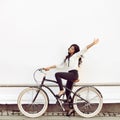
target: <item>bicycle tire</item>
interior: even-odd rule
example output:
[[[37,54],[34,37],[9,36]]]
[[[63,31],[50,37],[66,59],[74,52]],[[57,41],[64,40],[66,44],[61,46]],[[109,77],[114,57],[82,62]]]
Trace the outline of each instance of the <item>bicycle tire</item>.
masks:
[[[83,87],[79,89],[78,89],[73,97],[73,105],[74,109],[78,115],[82,116],[83,117],[88,118],[96,116],[101,110],[103,105],[103,98],[100,92],[101,91],[99,91],[94,87]],[[80,97],[83,98],[84,100],[81,99],[80,98]],[[83,101],[85,100],[88,101],[88,102]],[[79,96],[80,96],[79,98],[78,96]]]
[[[43,89],[33,88],[27,88],[25,89],[19,94],[17,102],[18,106],[19,109],[22,114],[28,117],[33,118],[41,116],[45,113],[48,107],[48,103],[49,103],[48,97],[46,93]],[[33,103],[33,98],[34,100],[36,93],[37,95],[37,97]]]

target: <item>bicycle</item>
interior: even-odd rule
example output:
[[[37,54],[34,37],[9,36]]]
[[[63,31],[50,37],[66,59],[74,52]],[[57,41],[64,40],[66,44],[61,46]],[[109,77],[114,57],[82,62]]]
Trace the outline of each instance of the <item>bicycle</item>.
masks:
[[[47,92],[43,89],[45,88],[49,90],[52,93],[56,100],[59,104],[63,111],[65,111],[64,105],[65,103],[65,99],[57,98],[53,90],[48,86],[43,83],[46,81],[48,81],[57,84],[57,82],[53,80],[49,79],[46,79],[46,71],[45,73],[44,69],[37,69],[34,73],[33,75],[34,79],[37,84],[37,86],[35,87],[30,87],[26,88],[19,94],[17,102],[18,106],[19,109],[21,113],[28,117],[33,117],[31,118],[42,116],[46,111],[48,107],[49,103],[49,98]],[[72,95],[73,102],[71,103],[67,102],[67,104],[72,104],[74,109],[77,114],[83,117],[90,118],[88,117],[93,117],[95,116],[101,111],[103,103],[103,99],[102,95],[98,89],[93,86],[83,86],[74,91],[69,89],[64,86],[64,88],[69,90]],[[43,75],[41,81],[38,81],[36,76],[38,73]]]

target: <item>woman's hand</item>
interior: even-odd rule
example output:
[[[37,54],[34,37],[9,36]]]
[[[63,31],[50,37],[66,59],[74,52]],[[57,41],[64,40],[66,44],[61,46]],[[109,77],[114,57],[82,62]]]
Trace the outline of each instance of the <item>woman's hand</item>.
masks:
[[[46,67],[48,68],[43,68],[45,71],[49,71],[50,69],[50,67]]]
[[[94,45],[98,43],[99,41],[98,37],[97,39],[96,37],[93,42],[94,44]]]

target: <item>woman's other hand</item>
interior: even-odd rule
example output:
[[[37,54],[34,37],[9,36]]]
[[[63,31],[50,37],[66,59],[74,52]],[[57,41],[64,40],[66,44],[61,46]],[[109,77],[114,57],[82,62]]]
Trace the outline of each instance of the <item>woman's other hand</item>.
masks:
[[[93,42],[94,44],[94,45],[98,43],[99,41],[98,37],[97,39],[96,37]]]

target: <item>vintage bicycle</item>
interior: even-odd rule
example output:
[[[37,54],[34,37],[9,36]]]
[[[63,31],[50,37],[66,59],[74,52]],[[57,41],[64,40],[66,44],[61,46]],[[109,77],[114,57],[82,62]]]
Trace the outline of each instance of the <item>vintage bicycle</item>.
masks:
[[[17,104],[18,102],[18,107],[22,114],[23,114],[28,117],[33,117],[31,118],[42,116],[46,111],[48,107],[50,100],[48,93],[47,94],[46,89],[50,91],[52,93],[56,100],[56,103],[58,103],[64,112],[66,110],[64,106],[64,104],[72,104],[75,112],[79,115],[87,118],[96,116],[101,110],[103,105],[103,99],[102,95],[98,89],[93,86],[83,86],[76,89],[78,90],[71,90],[67,88],[64,85],[64,88],[69,90],[72,95],[72,103],[66,102],[64,101],[67,101],[63,98],[60,98],[56,97],[56,95],[54,91],[48,86],[50,85],[45,85],[45,82],[51,82],[57,84],[57,83],[55,80],[47,79],[46,76],[47,75],[46,70],[45,72],[43,68],[39,69],[38,69],[34,72],[33,77],[35,81],[37,84],[36,86],[32,87],[25,88],[23,91],[21,91],[18,97]],[[42,79],[39,79],[38,81],[37,76],[38,74],[42,75]]]

